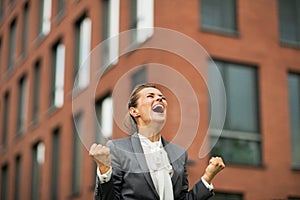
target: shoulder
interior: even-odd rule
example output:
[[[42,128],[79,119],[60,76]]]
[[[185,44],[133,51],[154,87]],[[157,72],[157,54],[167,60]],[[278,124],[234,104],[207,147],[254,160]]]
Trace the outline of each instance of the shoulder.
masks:
[[[187,154],[186,150],[182,147],[174,143],[168,141],[163,138],[162,137],[162,142],[164,147],[168,152],[172,152],[178,155],[181,155],[185,157],[187,156]]]
[[[130,150],[128,149],[132,146],[131,143],[130,138],[123,138],[119,139],[109,140],[106,145],[108,147],[112,150],[113,149],[118,149],[127,150],[125,149]]]

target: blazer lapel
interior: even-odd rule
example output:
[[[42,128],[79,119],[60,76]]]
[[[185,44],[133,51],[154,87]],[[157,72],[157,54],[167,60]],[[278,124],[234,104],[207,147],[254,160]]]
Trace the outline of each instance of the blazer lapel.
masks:
[[[173,145],[167,145],[170,143],[167,141],[162,137],[162,143],[166,152],[167,152],[168,157],[173,169],[173,175],[171,179],[172,180],[173,188],[179,176],[178,170],[179,170],[181,166],[176,162],[178,159],[178,154],[175,153],[177,152],[173,149]]]
[[[141,168],[141,172],[142,172],[146,181],[153,192],[157,198],[158,199],[159,199],[159,195],[158,195],[152,180],[149,170],[144,154],[140,141],[139,137],[137,133],[136,133],[131,136],[131,139],[133,150],[135,154],[137,160]]]

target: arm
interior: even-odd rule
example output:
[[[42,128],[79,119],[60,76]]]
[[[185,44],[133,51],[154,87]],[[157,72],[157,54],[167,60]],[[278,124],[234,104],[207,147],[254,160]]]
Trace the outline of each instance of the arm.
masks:
[[[205,186],[201,180],[198,181],[190,191],[188,191],[189,184],[188,179],[188,175],[186,167],[187,160],[188,158],[187,153],[185,153],[184,172],[182,182],[182,189],[180,199],[183,200],[204,200],[209,199],[212,195],[213,197],[213,191],[211,191],[205,187]]]
[[[184,174],[183,179],[183,184],[182,182],[183,188],[181,194],[181,198],[179,199],[196,200],[204,200],[208,199],[212,196],[214,195],[213,190],[209,189],[211,188],[205,185],[207,185],[211,184],[211,182],[217,173],[219,173],[225,166],[221,158],[219,157],[215,157],[210,159],[209,164],[206,169],[204,174],[201,179],[194,186],[189,192],[188,189],[188,176],[186,168],[187,158],[187,153],[185,156]]]
[[[98,168],[100,174],[105,175],[111,173],[111,176],[108,176],[106,180],[104,182],[102,178],[101,182],[98,174],[97,176],[96,181],[96,184],[94,196],[95,200],[105,200],[120,199],[121,193],[120,195],[120,190],[123,177],[123,175],[120,169],[120,165],[116,155],[117,155],[116,148],[114,148],[114,146],[112,142],[108,142],[106,147],[101,145],[93,144],[90,150],[90,156],[94,159],[97,164]]]

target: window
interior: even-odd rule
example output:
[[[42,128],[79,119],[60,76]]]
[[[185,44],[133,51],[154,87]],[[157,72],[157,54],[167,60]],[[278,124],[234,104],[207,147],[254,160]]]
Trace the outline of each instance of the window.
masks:
[[[23,133],[24,129],[25,121],[26,123],[27,107],[27,102],[28,104],[27,95],[27,81],[25,76],[21,78],[19,82],[19,97],[17,121],[17,136],[19,136]]]
[[[53,131],[52,142],[52,158],[51,177],[51,199],[56,200],[54,199],[58,199],[59,181],[59,173],[60,155],[60,130],[61,129],[57,128]]]
[[[0,79],[1,81],[2,69],[2,38],[0,35]]]
[[[143,67],[133,73],[131,77],[131,87],[133,90],[136,86],[147,82],[146,66],[143,66]]]
[[[39,34],[40,36],[44,36],[48,34],[50,32],[51,24],[51,8],[52,4],[50,3],[53,1],[46,0],[43,0],[39,1],[40,5],[39,4],[40,8],[39,9],[40,13],[39,13],[40,15],[39,20],[40,18],[39,27]]]
[[[31,170],[32,168],[31,187],[31,199],[33,200],[37,200],[41,199],[40,194],[40,183],[42,183],[41,176],[42,165],[43,165],[45,157],[45,147],[43,143],[41,142],[40,142],[35,145],[34,144],[32,155],[32,165]]]
[[[152,36],[153,32],[154,18],[154,1],[152,0],[145,1],[143,0],[132,0],[130,5],[131,6],[130,10],[131,14],[131,29],[136,29],[131,37],[131,38],[133,45],[134,45],[145,42],[148,38]]]
[[[300,197],[288,197],[288,200],[300,200]]]
[[[0,0],[0,24],[2,22],[5,12],[5,0]]]
[[[26,2],[23,8],[23,22],[22,39],[22,53],[23,57],[25,57],[27,53],[27,48],[28,36],[29,20],[29,4],[27,3]]]
[[[102,136],[105,138],[109,138],[112,136],[113,132],[113,101],[111,95],[108,95],[103,98],[99,100],[96,104],[96,109],[97,119],[100,126],[100,130],[97,131],[97,139],[101,139],[100,140],[101,142],[103,138],[101,138]]]
[[[64,81],[65,61],[65,46],[60,43],[56,43],[58,44],[54,45],[52,54],[53,58],[52,70],[51,95],[51,99],[50,103],[52,108],[59,108],[63,106],[64,100]]]
[[[16,27],[17,23],[15,18],[12,23],[10,25],[9,43],[8,62],[8,73],[10,74],[13,70],[15,64],[16,54],[16,41],[17,37],[16,32]]]
[[[215,32],[229,34],[236,34],[237,32],[236,5],[236,0],[200,0],[201,2],[201,25],[202,29]]]
[[[82,19],[76,24],[76,53],[75,74],[74,74],[76,79],[75,82],[76,89],[80,90],[81,89],[85,88],[89,83],[90,79],[90,60],[89,53],[90,55],[91,35],[91,30],[92,26],[91,21],[89,18],[86,17]]]
[[[300,75],[295,73],[289,73],[288,77],[289,89],[289,96],[290,116],[291,137],[291,147],[292,153],[291,151],[292,161],[292,167],[296,169],[300,169],[300,145],[299,147],[300,141],[300,110],[297,108],[300,108]]]
[[[8,174],[8,166],[7,164],[5,165],[1,168],[1,197],[0,195],[1,199],[2,200],[7,200],[8,198],[8,183],[9,179]]]
[[[102,65],[105,67],[115,64],[118,62],[119,45],[118,33],[119,35],[119,26],[120,4],[120,0],[103,0],[102,7],[102,37],[103,41],[107,39],[109,39],[108,41],[104,43],[102,51]]]
[[[15,162],[15,182],[14,182],[16,190],[14,191],[14,195],[15,195],[14,199],[17,200],[21,199],[20,193],[21,187],[22,189],[21,178],[21,157],[19,156],[17,156]]]
[[[212,143],[216,145],[212,148],[212,154],[217,155],[221,155],[224,159],[226,163],[234,164],[255,165],[261,165],[261,149],[260,145],[261,141],[259,122],[258,85],[257,80],[257,70],[253,67],[230,63],[216,61],[215,64],[217,65],[223,79],[227,98],[227,109],[224,127],[219,139],[213,130],[214,124],[212,123],[211,135]],[[216,75],[210,69],[210,81],[213,81],[213,80]],[[222,104],[222,98],[213,100],[220,105]],[[212,90],[218,90],[218,88],[214,88],[214,85],[210,82],[209,86],[210,86]],[[217,144],[215,143],[218,138]]]
[[[243,195],[239,194],[229,193],[219,192],[215,192],[215,194],[212,198],[211,196],[211,200],[243,200]]]
[[[300,45],[300,4],[299,0],[278,0],[279,11],[280,41],[283,43],[295,45]]]
[[[7,143],[8,130],[9,124],[9,118],[10,114],[9,116],[10,110],[10,96],[9,92],[6,92],[4,98],[3,116],[2,120],[3,118],[2,127],[2,146],[5,147],[6,147]]]
[[[82,114],[80,113],[76,115],[74,120],[75,124],[74,126],[73,145],[73,162],[72,167],[73,165],[72,172],[72,193],[73,195],[77,195],[80,193],[81,181],[81,168],[82,156],[81,154],[82,148],[80,140],[79,134],[82,134],[83,128],[83,121]]]
[[[40,68],[41,63],[39,59],[35,64],[34,67],[34,75],[33,79],[34,83],[33,88],[33,99],[32,104],[33,102],[32,111],[32,123],[35,124],[36,124],[38,120],[39,110],[39,100],[40,90],[41,70],[41,66]]]

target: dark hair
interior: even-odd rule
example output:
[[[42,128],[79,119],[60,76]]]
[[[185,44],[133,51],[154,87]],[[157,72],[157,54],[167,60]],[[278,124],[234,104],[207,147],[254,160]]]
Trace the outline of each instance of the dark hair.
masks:
[[[153,88],[158,89],[156,85],[149,83],[145,83],[147,84],[142,84],[135,87],[130,96],[128,104],[128,109],[130,109],[132,107],[137,107],[137,102],[140,96],[139,97],[139,92],[144,89],[147,88]],[[132,122],[135,126],[137,125],[134,117],[130,115],[130,112],[129,114]]]
[[[146,84],[144,84],[136,86],[130,96],[130,98],[128,104],[128,110],[131,107],[136,107],[137,105],[137,101],[139,98],[139,92],[145,88],[153,88],[157,89],[157,88],[154,84],[148,83]]]

